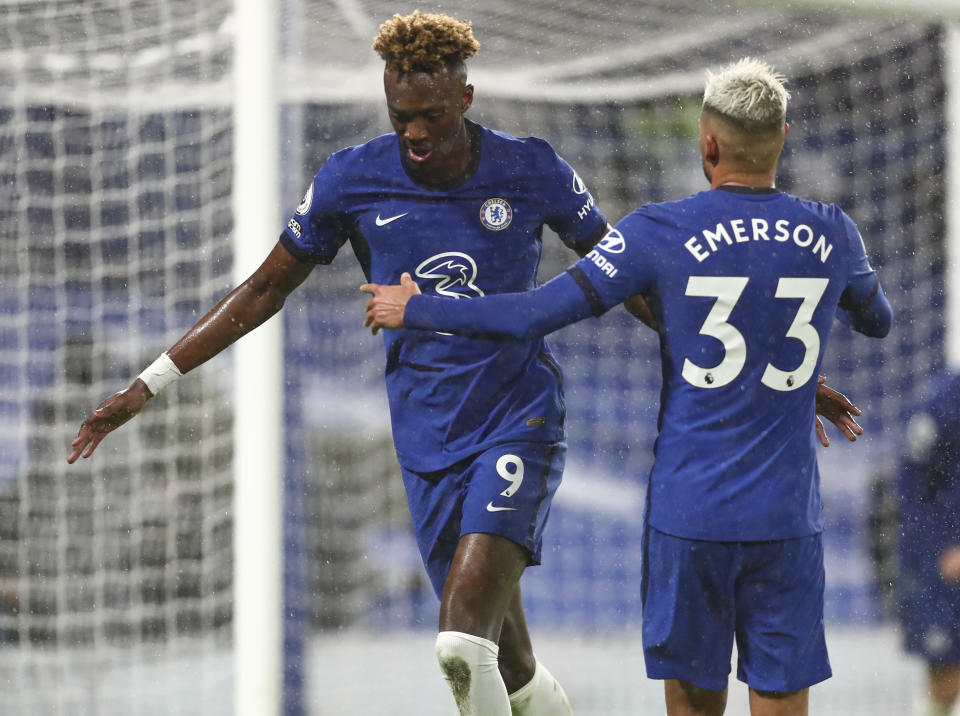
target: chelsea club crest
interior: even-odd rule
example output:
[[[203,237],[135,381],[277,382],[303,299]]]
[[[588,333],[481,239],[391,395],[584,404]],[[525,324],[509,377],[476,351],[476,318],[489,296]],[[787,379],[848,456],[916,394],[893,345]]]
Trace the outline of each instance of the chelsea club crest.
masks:
[[[501,198],[491,198],[483,203],[480,212],[480,219],[482,224],[489,230],[498,231],[505,229],[509,226],[512,220],[512,209],[508,202]]]

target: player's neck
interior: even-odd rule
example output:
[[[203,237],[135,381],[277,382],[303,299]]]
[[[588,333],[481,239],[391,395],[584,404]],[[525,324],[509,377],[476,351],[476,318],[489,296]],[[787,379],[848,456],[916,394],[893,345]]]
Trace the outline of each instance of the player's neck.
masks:
[[[776,171],[748,171],[737,168],[726,169],[719,165],[714,168],[710,178],[711,182],[711,188],[715,189],[721,186],[736,186],[752,188],[775,188],[776,182]]]
[[[417,179],[426,183],[440,185],[445,184],[461,176],[470,165],[472,157],[472,151],[471,134],[464,122],[460,131],[448,155],[443,163],[429,169],[425,168],[418,169],[411,167],[411,173],[415,175]]]

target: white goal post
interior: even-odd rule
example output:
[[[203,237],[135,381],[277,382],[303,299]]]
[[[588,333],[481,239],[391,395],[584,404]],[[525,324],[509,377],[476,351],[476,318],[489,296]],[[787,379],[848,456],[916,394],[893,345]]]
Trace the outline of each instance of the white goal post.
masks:
[[[947,232],[946,252],[947,272],[946,285],[955,289],[947,291],[946,322],[946,356],[948,364],[960,370],[960,291],[954,287],[960,286],[960,18],[946,24],[945,57],[945,73],[949,79],[946,89],[947,95],[945,113],[947,124],[946,188],[947,192],[945,211]],[[957,7],[956,3],[951,3],[953,8]]]
[[[234,459],[234,713],[238,716],[277,716],[283,707],[283,451],[283,322],[277,315],[236,344],[234,387],[235,422]],[[234,276],[237,286],[256,269],[276,240],[280,218],[278,66],[279,24],[278,0],[235,0],[234,104]]]

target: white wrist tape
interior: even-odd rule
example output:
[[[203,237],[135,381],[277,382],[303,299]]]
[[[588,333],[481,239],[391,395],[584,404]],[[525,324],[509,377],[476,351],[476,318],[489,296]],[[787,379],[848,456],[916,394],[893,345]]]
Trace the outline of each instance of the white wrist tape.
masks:
[[[145,370],[138,376],[147,386],[153,396],[157,395],[164,387],[178,379],[183,375],[167,354],[163,353]]]

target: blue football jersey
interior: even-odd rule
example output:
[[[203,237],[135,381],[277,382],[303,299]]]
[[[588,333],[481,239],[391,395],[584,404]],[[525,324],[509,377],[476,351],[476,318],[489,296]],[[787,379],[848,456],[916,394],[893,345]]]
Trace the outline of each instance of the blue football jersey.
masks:
[[[650,525],[663,532],[692,539],[743,541],[795,538],[823,530],[814,426],[817,377],[837,307],[862,305],[879,287],[855,225],[838,207],[808,201],[777,191],[741,191],[725,187],[697,194],[682,201],[643,207],[622,220],[581,265],[606,308],[635,292],[645,296],[659,326],[663,383],[658,436],[648,492]]]
[[[281,235],[281,242],[299,260],[328,264],[348,240],[369,281],[383,284],[399,283],[402,272],[410,272],[425,294],[461,298],[526,290],[535,287],[544,225],[552,228],[568,246],[583,254],[605,233],[606,222],[579,176],[545,141],[536,138],[517,138],[468,122],[472,153],[471,163],[462,176],[442,187],[420,185],[405,170],[397,137],[392,133],[330,155]],[[436,332],[385,331],[386,379],[397,456],[404,467],[421,472],[441,469],[490,446],[505,441],[557,441],[565,438],[564,409],[560,372],[546,343],[541,338],[524,342],[470,339]]]
[[[891,312],[854,224],[837,206],[811,202],[773,190],[744,190],[722,187],[675,202],[645,206],[624,218],[574,268],[527,295],[499,296],[457,304],[414,296],[406,306],[404,325],[498,335],[538,336],[592,313],[598,315],[636,293],[644,296],[655,318],[660,339],[663,381],[656,452],[648,489],[650,524],[662,532],[690,539],[741,541],[784,539],[815,534],[823,529],[814,430],[817,378],[831,325],[839,305],[860,332],[881,336],[889,329]]]

